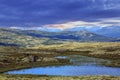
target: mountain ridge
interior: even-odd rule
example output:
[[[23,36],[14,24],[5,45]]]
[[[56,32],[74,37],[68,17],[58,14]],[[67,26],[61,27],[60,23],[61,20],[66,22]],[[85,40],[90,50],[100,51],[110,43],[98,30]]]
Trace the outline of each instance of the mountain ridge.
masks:
[[[81,31],[70,31],[54,32],[47,32],[36,30],[28,30],[12,29],[0,29],[0,43],[7,45],[8,44],[9,46],[9,44],[13,45],[11,44],[16,45],[24,45],[24,46],[28,45],[32,46],[37,45],[52,44],[58,44],[63,43],[69,41],[85,42],[110,42],[117,41],[117,39],[104,36],[99,35],[94,33],[89,32],[85,30]]]

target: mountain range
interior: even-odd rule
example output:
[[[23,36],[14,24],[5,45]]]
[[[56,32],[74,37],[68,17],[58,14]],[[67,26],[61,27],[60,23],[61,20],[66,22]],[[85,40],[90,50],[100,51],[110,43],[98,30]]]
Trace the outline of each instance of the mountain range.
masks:
[[[28,30],[12,29],[2,29],[4,28],[0,29],[0,45],[21,46],[31,46],[44,45],[55,44],[59,44],[70,41],[85,42],[108,42],[119,41],[118,39],[114,38],[108,37],[94,33],[90,32],[86,30],[73,31],[69,31],[53,32],[49,32],[37,30]]]
[[[115,26],[103,27],[97,26],[89,27],[83,26],[85,27],[77,27],[69,29],[66,30],[69,31],[73,31],[86,30],[93,33],[105,36],[115,38],[120,38],[120,26]]]
[[[120,26],[111,26],[109,27],[104,27],[95,31],[94,32],[94,33],[106,36],[116,38],[120,38]]]

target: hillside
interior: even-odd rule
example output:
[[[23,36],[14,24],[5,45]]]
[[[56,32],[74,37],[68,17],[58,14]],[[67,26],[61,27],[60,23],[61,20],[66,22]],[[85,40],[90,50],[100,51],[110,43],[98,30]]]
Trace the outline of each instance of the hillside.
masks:
[[[62,39],[60,42],[60,40],[58,41],[54,39],[44,38],[39,38],[31,36],[26,34],[26,31],[13,29],[0,29],[0,45],[7,46],[35,46],[43,44],[52,44],[56,43],[54,44],[63,43]]]
[[[106,41],[112,41],[116,40],[116,39],[103,36],[95,34],[96,33],[92,33],[85,30],[77,31],[69,31],[55,32],[46,32],[31,30],[32,31],[27,30],[27,32],[26,30],[24,34],[34,37],[41,38],[57,39],[60,40],[75,41],[84,41],[82,42],[91,41],[103,42]]]
[[[109,37],[116,38],[120,38],[120,26],[115,26],[103,27],[97,26],[89,27],[85,26],[83,27],[77,27],[68,29],[65,31],[75,31],[84,30],[97,34]]]
[[[42,45],[54,44],[58,44],[68,41],[80,41],[84,42],[88,41],[86,42],[91,41],[100,42],[113,41],[117,39],[115,39],[99,35],[86,31],[82,30],[84,31],[71,31],[55,32],[46,32],[35,30],[27,30],[11,29],[0,29],[0,45],[4,45],[17,46],[35,46],[43,44]]]

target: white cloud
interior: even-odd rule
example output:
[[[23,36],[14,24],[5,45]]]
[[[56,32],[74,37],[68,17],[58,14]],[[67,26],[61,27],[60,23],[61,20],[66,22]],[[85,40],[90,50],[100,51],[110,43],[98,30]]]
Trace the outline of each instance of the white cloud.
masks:
[[[70,28],[79,27],[89,27],[87,28],[97,26],[102,27],[115,26],[120,26],[120,20],[118,19],[104,19],[106,20],[102,20],[101,22],[90,22],[80,21],[68,22],[60,24],[52,24],[48,25],[50,24],[46,25],[43,25],[43,27],[47,28],[60,29],[62,30]],[[112,24],[115,23],[117,24]]]

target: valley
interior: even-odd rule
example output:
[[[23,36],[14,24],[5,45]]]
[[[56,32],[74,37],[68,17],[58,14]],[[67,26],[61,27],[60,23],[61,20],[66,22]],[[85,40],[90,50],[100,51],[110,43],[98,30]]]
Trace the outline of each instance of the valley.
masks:
[[[0,0],[0,80],[120,80],[120,0]]]
[[[68,32],[70,31],[64,32],[57,32],[59,33],[53,32],[45,32],[34,30],[29,30],[9,29],[0,29],[0,71],[1,75],[0,77],[3,78],[7,79],[7,77],[11,78],[16,79],[16,75],[18,75],[20,74],[4,74],[5,72],[17,70],[36,68],[41,67],[45,68],[46,67],[57,67],[57,66],[62,68],[63,67],[68,66],[74,67],[72,68],[74,73],[74,68],[75,66],[73,62],[71,62],[71,58],[58,58],[56,57],[63,56],[75,56],[73,55],[80,56],[84,56],[79,58],[84,60],[82,61],[87,61],[83,59],[92,59],[93,61],[89,64],[89,60],[86,66],[83,65],[85,67],[91,67],[87,65],[95,64],[94,63],[94,60],[98,59],[96,65],[90,66],[92,67],[90,68],[94,67],[98,70],[100,66],[102,71],[104,69],[106,70],[109,69],[113,71],[117,69],[118,70],[119,70],[120,64],[120,59],[119,61],[120,55],[120,42],[115,41],[118,39],[99,35],[97,34],[91,33],[87,31],[82,31]],[[49,77],[51,80],[55,78],[59,79],[58,75],[53,76],[46,74],[29,75],[29,73],[25,75],[20,75],[19,79],[23,79],[21,77],[24,79],[29,77],[33,77],[33,79],[38,78],[38,79],[43,78],[47,79]],[[119,73],[117,73],[118,76],[112,74],[108,76],[103,75],[97,76],[90,76],[82,77],[86,75],[79,77],[76,78],[86,79],[91,77],[91,79],[98,78],[103,78],[103,77],[107,78],[119,79]],[[72,77],[61,77],[64,79],[71,79],[75,77],[70,76]],[[102,59],[103,62],[99,64],[98,61],[100,61]],[[78,68],[81,69],[82,65],[81,66],[80,64]],[[80,61],[76,63],[81,63]],[[76,76],[79,76],[77,75],[73,74]],[[76,58],[75,58],[73,59],[78,59]],[[52,68],[50,68],[51,71]],[[114,70],[111,69],[114,68]],[[88,75],[90,75],[89,72]],[[82,63],[85,64],[84,62]],[[104,67],[105,67],[107,68],[103,68]]]

